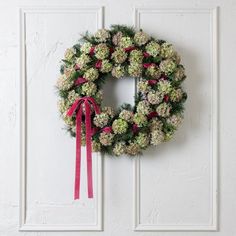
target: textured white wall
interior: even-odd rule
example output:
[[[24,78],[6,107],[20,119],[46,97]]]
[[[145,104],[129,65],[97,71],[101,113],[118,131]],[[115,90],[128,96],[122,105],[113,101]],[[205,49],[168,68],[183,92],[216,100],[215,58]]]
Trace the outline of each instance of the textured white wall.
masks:
[[[235,199],[236,195],[235,183],[236,179],[235,145],[236,137],[234,132],[236,113],[234,109],[235,93],[235,68],[236,32],[233,25],[236,19],[236,1],[204,0],[156,1],[135,0],[125,1],[75,1],[71,0],[33,1],[22,1],[11,0],[0,3],[0,236],[30,235],[37,236],[77,234],[84,235],[134,235],[151,236],[162,235],[171,236],[175,235],[228,236],[236,235],[234,224],[236,213]],[[103,169],[99,169],[95,163],[95,172],[103,171],[104,179],[103,205],[90,201],[73,203],[70,198],[70,190],[73,190],[73,169],[74,151],[73,141],[57,127],[63,124],[57,119],[52,86],[57,72],[58,61],[64,49],[76,40],[78,33],[86,29],[95,30],[96,25],[89,14],[85,14],[81,20],[81,14],[34,14],[27,15],[27,70],[29,82],[29,108],[40,95],[48,102],[48,107],[39,105],[39,109],[29,113],[29,148],[28,152],[26,224],[36,224],[36,229],[40,229],[42,225],[54,225],[55,230],[64,225],[71,228],[71,224],[80,225],[97,221],[96,214],[99,205],[103,211],[103,232],[82,232],[78,233],[54,232],[18,232],[19,218],[19,108],[19,23],[18,6],[32,6],[36,8],[44,5],[53,7],[66,6],[104,6],[104,21],[106,28],[111,24],[134,24],[134,7],[147,8],[140,16],[140,26],[149,32],[172,41],[183,56],[189,79],[186,84],[189,94],[185,123],[177,135],[179,141],[176,139],[155,150],[147,151],[141,163],[136,163],[136,179],[133,173],[134,162],[129,159],[104,159]],[[210,91],[212,84],[212,68],[214,64],[211,47],[214,42],[211,29],[212,23],[211,14],[198,9],[212,9],[219,5],[219,90],[220,140],[218,148],[219,152],[219,211],[214,213],[214,200],[216,195],[214,187],[214,162],[210,140],[212,132],[210,122],[214,117],[211,110],[212,104]],[[215,215],[219,220],[219,232],[176,232],[186,229],[190,226],[191,230],[207,229]],[[133,223],[139,212],[140,221],[136,224],[138,230],[163,229],[174,232],[134,232]],[[116,95],[121,91],[133,91],[133,84],[124,84],[117,85]],[[50,114],[37,123],[34,115],[37,110],[39,117],[44,112]],[[140,192],[134,190],[135,179],[139,184]],[[58,132],[53,142],[48,145],[49,141],[53,139],[53,132]],[[35,142],[40,141],[41,148],[37,151]],[[54,146],[66,146],[59,151]],[[134,215],[133,208],[136,198],[136,211]],[[117,97],[117,101],[121,102],[124,98]],[[48,131],[42,132],[46,126]],[[52,169],[55,162],[57,167]],[[137,165],[141,171],[137,172]]]

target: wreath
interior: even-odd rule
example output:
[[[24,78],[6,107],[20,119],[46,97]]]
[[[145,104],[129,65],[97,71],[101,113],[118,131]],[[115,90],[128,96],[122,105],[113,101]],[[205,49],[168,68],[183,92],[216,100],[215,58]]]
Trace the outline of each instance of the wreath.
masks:
[[[182,82],[186,78],[183,65],[180,62],[180,57],[174,49],[172,45],[163,40],[156,39],[150,36],[141,30],[136,31],[132,28],[121,25],[112,25],[110,30],[100,29],[93,35],[86,33],[77,44],[66,50],[62,65],[60,70],[61,74],[57,82],[57,88],[60,97],[59,104],[59,110],[68,130],[72,136],[76,136],[77,152],[77,159],[80,159],[80,146],[86,144],[88,162],[91,162],[91,151],[104,153],[117,156],[124,155],[135,156],[141,154],[149,145],[157,145],[171,139],[174,133],[181,123],[183,117],[184,103],[187,97],[181,86]],[[135,96],[135,105],[125,104],[121,105],[116,112],[110,107],[103,106],[102,101],[102,89],[103,85],[109,77],[116,79],[129,79],[127,77],[135,77],[137,80],[137,93]],[[91,177],[88,172],[88,181],[91,185]],[[91,189],[88,197],[92,197]],[[77,163],[77,168],[81,165]]]

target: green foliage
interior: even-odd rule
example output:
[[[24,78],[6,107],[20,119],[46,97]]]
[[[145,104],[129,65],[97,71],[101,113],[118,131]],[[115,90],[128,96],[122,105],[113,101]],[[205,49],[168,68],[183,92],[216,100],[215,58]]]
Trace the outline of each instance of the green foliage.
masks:
[[[174,132],[176,129],[173,125],[169,124],[167,122],[166,123],[164,119],[163,121],[163,130],[165,133]]]
[[[77,50],[76,51],[76,52],[80,53],[81,44],[80,46],[80,44],[76,44],[72,47]]]
[[[68,61],[64,59],[62,59],[62,63],[63,61],[67,67],[68,66],[72,65],[72,62]]]
[[[77,94],[81,94],[82,92],[82,86],[75,86],[75,88],[74,88]]]
[[[116,134],[114,139],[115,143],[120,141],[129,142],[127,141],[132,140],[132,138],[134,135],[134,134],[130,128],[126,133],[122,134]]]
[[[141,92],[139,92],[134,96],[135,100],[135,107],[134,112],[136,109],[136,107],[138,103],[142,100],[142,96],[143,97]]]
[[[112,156],[113,152],[112,149],[114,148],[111,146],[103,146],[102,151],[103,154],[105,155]]]
[[[66,99],[68,96],[68,91],[63,90],[59,90],[58,92],[60,97],[64,99]]]
[[[135,35],[135,31],[133,27],[129,27],[124,25],[111,25],[111,30],[109,31],[113,34],[116,34],[117,32],[121,32],[124,33],[122,34],[126,36],[133,37]]]
[[[61,65],[60,68],[60,73],[63,74],[64,72],[64,65]]]
[[[83,34],[81,39],[86,42],[90,42],[92,44],[96,44],[96,41],[94,36],[92,35],[87,31],[84,35]]]
[[[67,133],[69,133],[71,137],[74,137],[72,138],[76,137],[76,133],[72,131],[72,129],[71,128],[67,126],[65,129],[66,129]]]
[[[99,80],[97,83],[97,86],[100,90],[102,87],[105,83],[107,79],[111,77],[111,75],[109,72],[107,75],[101,74],[100,73]]]
[[[133,106],[130,105],[132,104],[123,103],[125,104],[122,104],[118,110],[118,114],[119,113],[123,110],[133,111]]]
[[[184,107],[182,102],[180,102],[176,103],[178,102],[174,103],[172,101],[171,106],[172,106],[171,113],[171,114],[182,113],[184,111]]]

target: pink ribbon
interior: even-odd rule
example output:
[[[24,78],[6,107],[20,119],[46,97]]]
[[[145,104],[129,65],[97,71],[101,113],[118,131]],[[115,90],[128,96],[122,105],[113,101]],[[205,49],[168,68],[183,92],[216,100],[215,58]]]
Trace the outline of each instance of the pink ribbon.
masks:
[[[134,134],[138,132],[139,129],[137,124],[133,124],[132,129],[132,130]]]
[[[95,127],[93,127],[91,133],[92,131],[92,136],[98,132],[99,130],[99,128]]]
[[[81,77],[80,77],[75,81],[75,85],[80,85],[87,82],[87,80],[85,78]]]
[[[109,48],[111,54],[112,53],[114,52],[114,48]]]
[[[158,81],[156,80],[148,80],[148,84],[150,85],[154,85],[157,84]]]
[[[150,54],[146,52],[145,52],[144,51],[143,56],[146,58],[150,56]]]
[[[143,63],[143,66],[144,68],[148,68],[152,66],[155,66],[155,63]]]
[[[124,49],[126,53],[127,52],[130,52],[136,48],[132,46],[131,46],[129,47],[128,47]]]
[[[147,117],[149,118],[147,119],[152,119],[154,117],[158,116],[158,113],[154,111],[152,112],[150,112]]]
[[[74,67],[75,70],[80,70],[80,68],[78,64],[77,63]]]
[[[83,103],[85,106],[85,115],[86,137],[86,144],[87,166],[87,182],[88,194],[88,198],[93,198],[93,191],[92,168],[92,141],[91,114],[91,107],[93,107],[95,111],[96,114],[99,114],[100,112],[99,106],[95,102],[94,98],[90,97],[83,97],[81,98],[76,100],[72,105],[68,111],[67,114],[70,118],[75,112],[76,114],[76,158],[75,177],[74,196],[74,200],[79,199],[80,195],[80,182],[81,160],[81,131],[82,121],[83,107]]]
[[[167,80],[168,78],[166,75],[162,74],[160,78],[160,80]]]
[[[102,131],[106,133],[111,133],[112,131],[112,127],[108,126],[107,126],[103,128],[102,127]]]
[[[169,96],[168,95],[164,95],[164,101],[167,102],[169,101]]]
[[[99,69],[102,67],[102,61],[100,60],[98,60],[95,65],[96,68]]]
[[[89,53],[91,55],[93,55],[95,50],[95,47],[91,47]]]

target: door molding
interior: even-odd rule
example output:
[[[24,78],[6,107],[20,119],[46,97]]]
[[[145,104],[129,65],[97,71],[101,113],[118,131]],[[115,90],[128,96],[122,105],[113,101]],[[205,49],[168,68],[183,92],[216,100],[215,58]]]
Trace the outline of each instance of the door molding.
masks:
[[[19,230],[22,231],[101,231],[103,228],[103,215],[102,211],[103,209],[102,190],[103,186],[102,169],[102,159],[101,155],[97,155],[98,163],[98,168],[97,189],[98,189],[97,196],[97,207],[96,224],[77,225],[43,224],[30,224],[30,225],[26,223],[26,216],[27,182],[27,113],[27,109],[26,105],[27,101],[26,68],[26,47],[25,43],[26,29],[26,14],[37,13],[45,13],[49,14],[64,13],[79,14],[94,13],[96,21],[96,29],[103,28],[104,15],[104,11],[103,7],[99,6],[90,6],[86,7],[74,6],[67,7],[66,5],[62,7],[23,7],[19,9],[20,25],[19,24],[20,42],[20,197],[19,208],[20,212],[19,219]]]
[[[140,168],[141,162],[140,158],[134,159],[133,172],[134,172],[133,179],[134,179],[133,184],[134,191],[133,198],[134,205],[133,226],[134,231],[217,231],[218,227],[218,177],[218,153],[219,149],[218,136],[218,101],[219,97],[218,90],[218,70],[219,66],[218,61],[218,17],[219,7],[202,9],[194,8],[189,9],[181,8],[172,9],[174,8],[142,7],[136,7],[134,10],[134,25],[136,29],[140,29],[140,16],[144,13],[165,14],[176,13],[191,14],[198,13],[209,14],[210,18],[211,29],[211,39],[212,37],[211,45],[212,49],[211,62],[211,69],[212,93],[211,100],[212,104],[211,117],[211,135],[212,139],[211,152],[212,163],[211,170],[212,206],[212,223],[208,225],[172,225],[150,224],[142,224],[140,221],[140,177]]]

